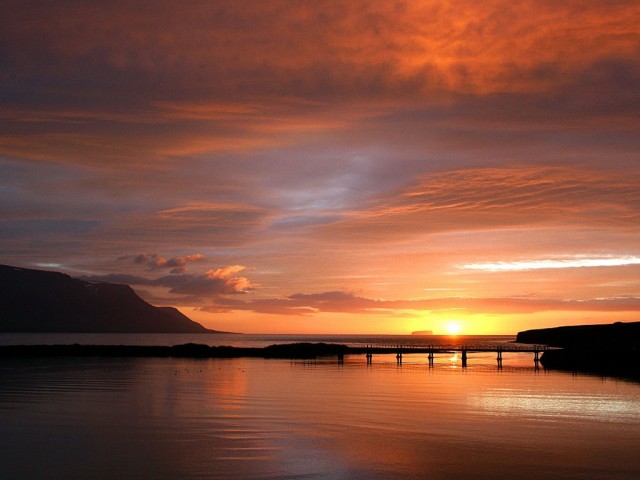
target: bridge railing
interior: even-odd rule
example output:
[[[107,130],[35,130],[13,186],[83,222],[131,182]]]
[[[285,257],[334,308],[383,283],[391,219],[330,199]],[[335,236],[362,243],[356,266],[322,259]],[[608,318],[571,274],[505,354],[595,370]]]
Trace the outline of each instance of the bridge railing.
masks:
[[[438,344],[432,345],[398,344],[394,345],[386,344],[353,344],[348,347],[359,349],[364,349],[380,351],[387,351],[390,353],[401,352],[405,353],[442,352],[466,351],[471,352],[543,352],[547,350],[556,348],[543,345],[532,345],[494,344]]]

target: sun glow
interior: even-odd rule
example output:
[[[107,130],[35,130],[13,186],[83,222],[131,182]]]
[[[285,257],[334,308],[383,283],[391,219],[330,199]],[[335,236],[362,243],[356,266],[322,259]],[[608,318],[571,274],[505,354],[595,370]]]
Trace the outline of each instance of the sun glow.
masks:
[[[447,333],[450,335],[456,335],[460,332],[461,328],[459,323],[455,322],[449,322],[446,326]]]

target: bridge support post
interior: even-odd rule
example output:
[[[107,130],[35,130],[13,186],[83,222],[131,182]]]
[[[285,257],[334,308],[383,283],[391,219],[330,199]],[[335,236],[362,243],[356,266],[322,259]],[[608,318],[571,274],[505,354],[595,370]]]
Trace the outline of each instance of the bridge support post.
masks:
[[[502,362],[503,358],[502,357],[502,353],[503,353],[501,348],[498,348],[497,351],[497,362],[498,368],[502,368]]]
[[[434,365],[434,353],[433,349],[430,349],[428,353],[428,361],[429,367],[433,367]]]
[[[398,349],[398,351],[396,357],[398,366],[402,364],[402,356],[403,358],[402,350],[399,346]]]
[[[370,346],[368,346],[368,349],[366,353],[366,359],[367,365],[371,365],[372,363],[372,354],[370,348]]]
[[[467,351],[466,349],[462,349],[461,353],[462,355],[462,367],[465,368],[467,367]]]
[[[539,370],[539,353],[538,346],[536,346],[534,352],[534,367],[536,371]]]

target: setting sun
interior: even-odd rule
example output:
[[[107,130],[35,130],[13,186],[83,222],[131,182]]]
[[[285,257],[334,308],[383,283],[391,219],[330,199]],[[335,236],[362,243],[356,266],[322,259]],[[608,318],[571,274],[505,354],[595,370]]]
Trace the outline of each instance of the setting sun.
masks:
[[[449,322],[446,326],[447,333],[450,335],[457,335],[460,331],[461,329],[459,323],[455,322]]]

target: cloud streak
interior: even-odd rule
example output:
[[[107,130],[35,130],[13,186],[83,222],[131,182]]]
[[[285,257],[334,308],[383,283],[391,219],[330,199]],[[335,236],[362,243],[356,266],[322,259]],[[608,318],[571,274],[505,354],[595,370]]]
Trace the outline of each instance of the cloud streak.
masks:
[[[640,265],[640,257],[634,256],[627,256],[615,258],[585,258],[563,259],[527,260],[522,261],[500,262],[491,262],[461,265],[460,268],[468,270],[477,270],[491,272],[520,271],[546,269],[582,268],[627,266],[636,265]]]
[[[258,313],[277,315],[296,315],[301,316],[322,313],[342,313],[380,316],[393,316],[408,311],[420,316],[426,313],[445,312],[463,314],[528,314],[547,311],[612,312],[640,311],[640,298],[632,297],[582,300],[572,300],[500,297],[492,298],[462,298],[454,297],[412,300],[389,300],[371,299],[344,292],[334,291],[315,294],[296,294],[280,298],[259,299],[246,301],[231,299],[221,299],[214,305],[200,307],[205,311],[220,312],[238,310],[252,311]]]
[[[418,183],[385,202],[370,209],[354,212],[345,220],[334,223],[326,228],[328,234],[346,239],[351,238],[385,241],[394,238],[446,231],[482,230],[537,225],[597,225],[604,228],[626,225],[630,227],[640,220],[640,195],[636,187],[639,179],[635,173],[620,174],[576,168],[523,166],[518,168],[499,168],[465,169],[433,173],[423,176]]]

